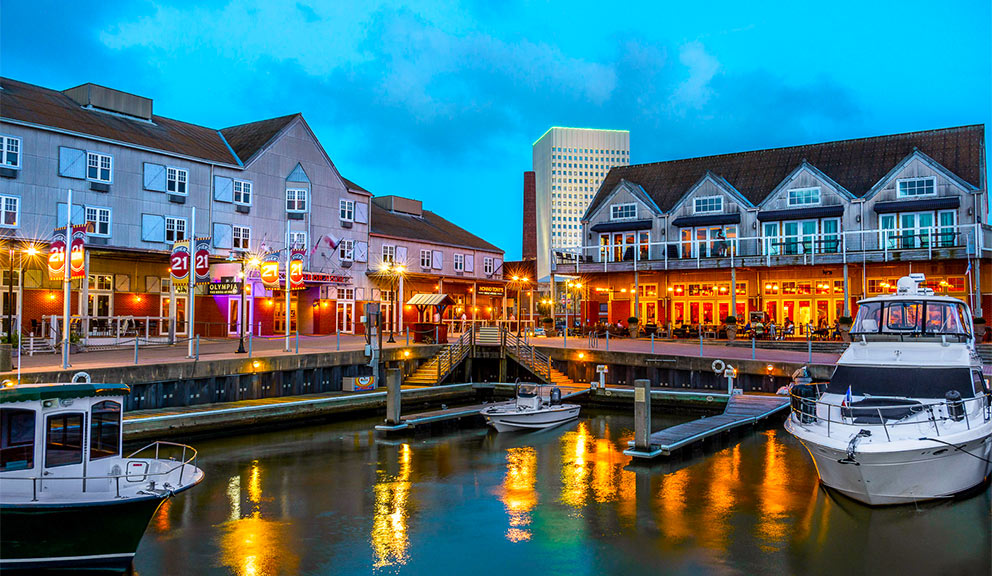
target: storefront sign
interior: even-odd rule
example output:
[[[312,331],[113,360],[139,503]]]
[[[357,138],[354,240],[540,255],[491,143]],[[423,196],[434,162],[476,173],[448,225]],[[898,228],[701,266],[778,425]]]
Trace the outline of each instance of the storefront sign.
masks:
[[[260,264],[260,277],[265,287],[271,289],[275,289],[280,288],[280,282],[279,265],[278,261],[267,261]]]
[[[206,285],[208,295],[238,295],[241,287],[241,283],[231,282],[214,282]]]
[[[49,254],[48,263],[50,280],[64,280],[65,269],[66,239],[66,227],[55,228],[49,250]]]
[[[304,281],[303,266],[305,254],[305,249],[293,248],[290,255],[289,272],[289,282],[291,290],[298,290],[304,288]]]
[[[335,283],[346,284],[351,282],[351,278],[347,276],[336,275],[305,271],[303,273],[303,280],[307,283]]]
[[[86,278],[85,261],[85,240],[87,225],[73,225],[70,248],[70,259],[71,279]]]
[[[210,237],[197,238],[195,243],[194,260],[194,269],[196,276],[195,283],[201,283],[210,282],[209,274],[210,266],[209,261],[210,251],[209,247]]]
[[[501,286],[477,286],[477,294],[483,296],[504,296],[504,288]]]
[[[189,273],[190,257],[190,242],[187,240],[182,240],[174,243],[172,253],[170,259],[170,269],[173,282],[186,279]]]

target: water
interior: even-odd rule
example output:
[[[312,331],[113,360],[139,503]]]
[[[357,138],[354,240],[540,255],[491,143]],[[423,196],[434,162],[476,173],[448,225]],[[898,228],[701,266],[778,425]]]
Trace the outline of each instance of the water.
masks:
[[[811,462],[799,443],[778,427],[747,435],[742,442],[677,462],[632,467],[621,451],[633,436],[631,416],[588,411],[578,422],[555,430],[526,434],[497,434],[481,428],[450,431],[440,436],[378,441],[369,430],[376,419],[197,442],[206,481],[167,504],[152,521],[138,551],[134,571],[141,576],[223,574],[250,576],[285,574],[457,574],[513,576],[556,574],[992,574],[990,490],[957,502],[873,510],[819,488]]]

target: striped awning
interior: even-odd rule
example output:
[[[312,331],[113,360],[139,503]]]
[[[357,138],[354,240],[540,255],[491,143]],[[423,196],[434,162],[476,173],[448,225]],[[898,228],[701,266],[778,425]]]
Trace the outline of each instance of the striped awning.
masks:
[[[960,205],[960,201],[958,197],[946,197],[942,198],[936,198],[916,200],[904,200],[900,201],[880,202],[875,204],[873,209],[877,214],[903,212],[924,211],[948,209],[957,209]]]

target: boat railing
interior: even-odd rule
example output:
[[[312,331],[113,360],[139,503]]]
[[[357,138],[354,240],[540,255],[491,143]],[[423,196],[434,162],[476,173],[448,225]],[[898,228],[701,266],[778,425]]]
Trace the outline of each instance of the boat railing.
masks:
[[[112,480],[115,485],[116,497],[121,498],[121,479],[131,482],[145,482],[149,479],[165,478],[179,471],[178,483],[181,487],[187,466],[196,469],[198,454],[195,448],[187,445],[165,441],[156,441],[133,452],[123,459],[146,459],[167,465],[165,470],[153,471],[149,468],[141,472],[128,473],[125,465],[124,473],[99,475],[95,474],[85,474],[81,476],[3,476],[3,482],[14,481],[32,481],[32,502],[38,501],[39,484],[43,482],[66,481],[82,481],[82,492],[87,492],[87,481],[97,481]],[[179,458],[171,457],[165,459],[161,453],[173,451],[181,453]],[[154,452],[154,456],[147,455]]]
[[[966,429],[971,430],[971,412],[975,410],[976,405],[980,406],[983,422],[992,419],[992,393],[983,393],[974,397],[955,400],[940,400],[932,402],[906,403],[895,403],[888,405],[861,406],[826,402],[820,399],[796,394],[794,389],[790,391],[791,405],[791,419],[799,424],[826,423],[828,437],[830,437],[832,424],[851,426],[871,424],[883,426],[887,441],[892,441],[891,432],[895,432],[897,426],[917,425],[927,422],[932,424],[938,437],[941,423],[965,421]],[[878,417],[878,422],[867,423],[854,421],[860,417]],[[906,412],[902,417],[885,416],[893,412]],[[910,417],[924,414],[928,417],[924,421]],[[827,408],[825,416],[816,408],[820,406]],[[897,400],[890,397],[875,397],[881,400]]]

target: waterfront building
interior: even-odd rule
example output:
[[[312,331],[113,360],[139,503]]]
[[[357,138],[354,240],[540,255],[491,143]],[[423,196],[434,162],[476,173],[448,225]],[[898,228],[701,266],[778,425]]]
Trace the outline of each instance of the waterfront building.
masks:
[[[924,272],[930,288],[972,302],[976,315],[992,305],[989,258],[992,253],[992,230],[989,226],[984,125],[977,125],[618,167],[611,169],[582,217],[582,238],[569,253],[556,255],[555,272],[585,278],[583,322],[626,322],[629,315],[637,316],[643,324],[716,325],[732,314],[745,323],[756,311],[780,325],[790,319],[802,335],[809,325],[832,324],[840,317],[853,314],[857,299],[895,291],[897,279],[912,272]]]
[[[347,185],[300,113],[219,129],[196,125],[153,114],[151,99],[91,84],[60,91],[0,78],[0,136],[3,154],[0,160],[0,233],[8,242],[10,267],[24,265],[23,291],[8,290],[11,280],[19,286],[21,274],[4,272],[3,313],[21,314],[24,332],[50,335],[51,320],[62,313],[61,280],[49,281],[44,254],[54,227],[66,225],[66,194],[72,188],[72,224],[88,224],[86,281],[73,281],[72,314],[81,317],[83,337],[112,336],[122,327],[155,337],[169,332],[169,317],[176,317],[176,336],[187,335],[185,286],[170,283],[169,254],[174,241],[210,236],[210,283],[197,288],[195,333],[203,336],[237,335],[241,330],[241,309],[246,310],[245,328],[262,335],[285,333],[285,291],[263,287],[257,269],[248,268],[245,288],[237,286],[242,264],[254,257],[280,260],[283,273],[287,246],[305,247],[305,287],[291,294],[290,330],[305,333],[354,332],[361,303],[371,298],[371,284],[367,276],[370,193]],[[43,257],[23,258],[12,251],[33,242],[41,247]]]
[[[533,167],[535,186],[534,224],[524,223],[525,232],[530,224],[536,229],[536,251],[538,276],[544,282],[550,274],[552,253],[581,244],[581,218],[611,168],[628,165],[630,161],[629,131],[623,130],[609,130],[551,127],[533,145]]]
[[[454,303],[445,310],[442,321],[451,322],[459,321],[464,313],[466,320],[491,323],[504,317],[504,251],[423,207],[421,201],[391,195],[373,198],[371,207],[370,264],[367,272],[373,284],[372,299],[381,302],[386,329],[394,329],[401,332],[414,322],[434,322],[434,311],[426,308],[421,310],[405,303],[418,294],[448,294]]]

